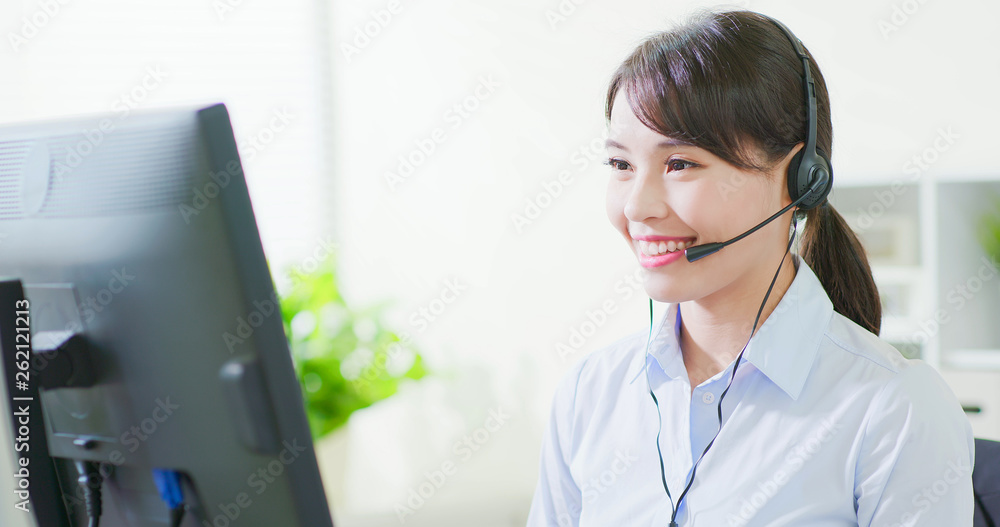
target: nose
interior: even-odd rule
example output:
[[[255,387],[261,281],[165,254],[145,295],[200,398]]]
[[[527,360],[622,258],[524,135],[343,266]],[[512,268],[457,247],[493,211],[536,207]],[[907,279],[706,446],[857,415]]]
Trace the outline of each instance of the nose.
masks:
[[[639,223],[653,219],[661,219],[669,216],[669,208],[666,202],[666,191],[661,172],[637,174],[634,184],[630,190],[624,209],[624,215],[631,222]]]

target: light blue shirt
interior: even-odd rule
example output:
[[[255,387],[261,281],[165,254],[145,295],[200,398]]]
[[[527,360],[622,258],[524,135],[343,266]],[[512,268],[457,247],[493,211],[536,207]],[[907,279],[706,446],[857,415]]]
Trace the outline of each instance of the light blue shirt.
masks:
[[[750,342],[723,406],[724,425],[713,446],[699,464],[694,482],[676,517],[681,527],[785,526],[794,527],[884,527],[909,526],[964,527],[973,525],[972,474],[974,443],[971,427],[953,393],[934,369],[922,361],[904,359],[896,349],[838,313],[812,270],[799,258],[795,280]],[[685,486],[693,464],[718,429],[717,402],[731,375],[733,365],[691,390],[679,345],[680,311],[674,303],[654,331],[648,362],[644,360],[648,331],[638,332],[586,357],[569,370],[557,388],[542,449],[539,479],[527,526],[667,527],[672,509],[662,486],[656,446],[657,418],[644,373],[645,364],[662,413],[661,445],[669,489],[675,501]]]

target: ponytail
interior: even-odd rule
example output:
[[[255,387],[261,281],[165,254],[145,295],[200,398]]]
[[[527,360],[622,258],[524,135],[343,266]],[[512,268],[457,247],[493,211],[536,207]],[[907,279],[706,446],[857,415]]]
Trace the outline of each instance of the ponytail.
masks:
[[[844,219],[828,202],[808,211],[799,251],[800,255],[818,278],[831,300],[836,311],[876,335],[880,334],[881,316],[881,303],[864,248]]]

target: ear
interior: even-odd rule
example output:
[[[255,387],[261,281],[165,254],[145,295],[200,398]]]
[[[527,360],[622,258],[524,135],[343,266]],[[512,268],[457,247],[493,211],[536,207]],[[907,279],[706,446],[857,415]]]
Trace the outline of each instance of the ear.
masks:
[[[780,184],[781,200],[781,206],[784,207],[788,205],[792,202],[788,189],[788,169],[791,161],[797,153],[804,148],[804,142],[799,142],[794,146],[778,164],[774,168],[772,174]]]

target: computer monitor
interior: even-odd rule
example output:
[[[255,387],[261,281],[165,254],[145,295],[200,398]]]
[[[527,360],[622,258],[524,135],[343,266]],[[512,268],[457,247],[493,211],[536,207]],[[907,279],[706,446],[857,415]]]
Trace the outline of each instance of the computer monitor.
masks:
[[[25,508],[41,527],[88,525],[86,492],[77,482],[77,468],[88,468],[104,477],[83,482],[102,489],[101,527],[170,525],[169,497],[180,488],[186,511],[181,525],[192,527],[333,527],[274,288],[257,229],[227,109],[221,104],[215,106],[84,117],[0,127],[0,341],[5,365],[3,402],[11,444],[0,445],[15,472],[4,476],[15,497],[5,516]],[[30,477],[17,477],[26,464]],[[26,355],[27,336],[35,349]]]

